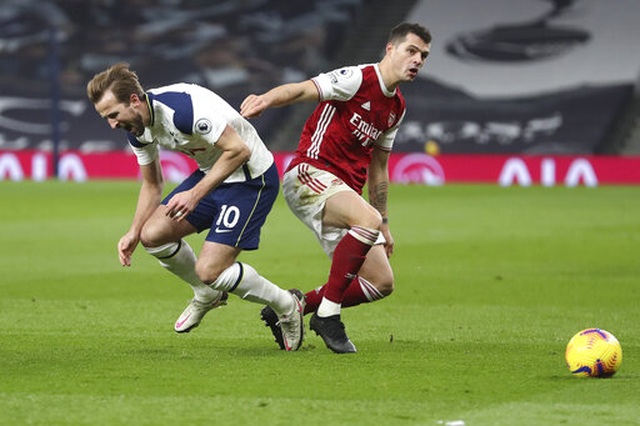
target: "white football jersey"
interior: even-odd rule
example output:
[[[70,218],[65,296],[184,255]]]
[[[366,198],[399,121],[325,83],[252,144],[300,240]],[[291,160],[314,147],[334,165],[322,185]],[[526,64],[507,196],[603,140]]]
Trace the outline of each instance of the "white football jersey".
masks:
[[[247,163],[232,173],[225,181],[227,183],[244,181],[261,175],[273,164],[274,158],[261,139],[253,126],[222,98],[208,89],[194,84],[179,83],[148,90],[147,95],[151,116],[151,123],[140,137],[128,134],[128,139],[140,165],[151,164],[159,155],[159,147],[183,153],[196,161],[200,170],[206,173],[211,169],[223,152],[215,146],[228,123],[251,149],[251,156]]]

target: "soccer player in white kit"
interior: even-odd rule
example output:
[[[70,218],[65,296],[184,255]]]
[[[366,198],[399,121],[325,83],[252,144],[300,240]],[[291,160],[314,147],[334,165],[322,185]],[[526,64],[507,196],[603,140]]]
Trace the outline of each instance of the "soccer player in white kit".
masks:
[[[382,299],[393,291],[394,277],[388,258],[392,254],[394,241],[389,230],[387,205],[388,183],[388,160],[398,128],[405,114],[405,101],[398,87],[400,83],[414,80],[427,59],[431,44],[431,33],[420,24],[402,23],[391,30],[383,59],[379,63],[344,67],[302,82],[281,85],[261,95],[249,95],[240,106],[243,117],[254,117],[271,107],[278,107],[304,101],[319,102],[305,124],[295,156],[284,175],[283,192],[289,206],[296,216],[312,230],[332,262],[327,283],[306,294],[306,313],[313,312],[309,327],[320,335],[328,348],[337,353],[354,353],[356,348],[347,335],[340,316],[341,308]],[[271,309],[266,306],[262,311],[263,320],[269,325],[278,343],[283,347],[282,332]],[[368,203],[362,196],[364,184],[368,183]]]
[[[279,180],[273,157],[251,124],[221,98],[209,90],[196,85],[181,83],[144,91],[135,72],[131,71],[127,64],[119,63],[94,76],[87,86],[87,93],[97,112],[115,129],[124,129],[141,171],[142,183],[131,228],[118,242],[119,259],[123,266],[130,266],[132,254],[139,243],[167,269],[189,284],[195,296],[173,326],[175,331],[182,334],[198,326],[207,312],[226,303],[229,292],[249,301],[267,305],[277,313],[287,350],[298,350],[303,338],[304,295],[297,289],[286,291],[261,276],[249,264],[235,260],[242,250],[258,249],[261,228],[279,192]],[[159,153],[159,147],[183,153],[196,161],[198,169],[162,200],[163,178]],[[188,235],[209,229],[198,258],[184,238]]]

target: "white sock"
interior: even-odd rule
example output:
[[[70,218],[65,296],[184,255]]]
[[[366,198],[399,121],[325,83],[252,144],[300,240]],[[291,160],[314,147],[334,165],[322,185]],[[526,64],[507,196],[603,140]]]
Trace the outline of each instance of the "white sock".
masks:
[[[150,248],[144,247],[148,252],[157,258],[162,266],[186,282],[192,287],[196,300],[203,302],[209,302],[218,297],[219,292],[204,284],[197,276],[195,270],[195,266],[197,259],[193,250],[185,240],[166,244],[162,246]]]
[[[335,315],[340,315],[341,311],[341,304],[333,302],[323,297],[321,302],[317,310],[317,316],[323,318]]]
[[[220,274],[220,275],[212,285],[215,289],[232,293],[246,300],[257,303],[269,305],[275,311],[278,316],[292,312],[295,306],[291,294],[259,275],[255,269],[249,265],[245,263],[236,262]]]

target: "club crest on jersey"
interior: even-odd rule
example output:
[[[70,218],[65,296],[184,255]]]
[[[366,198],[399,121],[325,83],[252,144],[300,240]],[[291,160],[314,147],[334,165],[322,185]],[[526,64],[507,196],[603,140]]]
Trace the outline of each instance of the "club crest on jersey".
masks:
[[[208,134],[212,129],[212,125],[211,123],[208,119],[204,118],[200,118],[195,124],[195,131],[199,134],[203,135]]]
[[[390,112],[388,119],[388,126],[391,127],[396,120],[396,116],[394,112]]]

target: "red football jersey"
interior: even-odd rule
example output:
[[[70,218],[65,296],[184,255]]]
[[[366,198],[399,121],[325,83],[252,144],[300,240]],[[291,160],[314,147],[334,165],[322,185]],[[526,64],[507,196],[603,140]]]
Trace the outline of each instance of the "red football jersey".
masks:
[[[360,194],[365,183],[374,144],[380,149],[390,151],[400,123],[405,116],[405,101],[398,87],[391,93],[385,88],[377,63],[343,68],[327,73],[323,73],[312,79],[320,95],[320,102],[305,124],[295,156],[288,169],[302,162],[308,163],[317,168],[331,172],[341,179]]]

